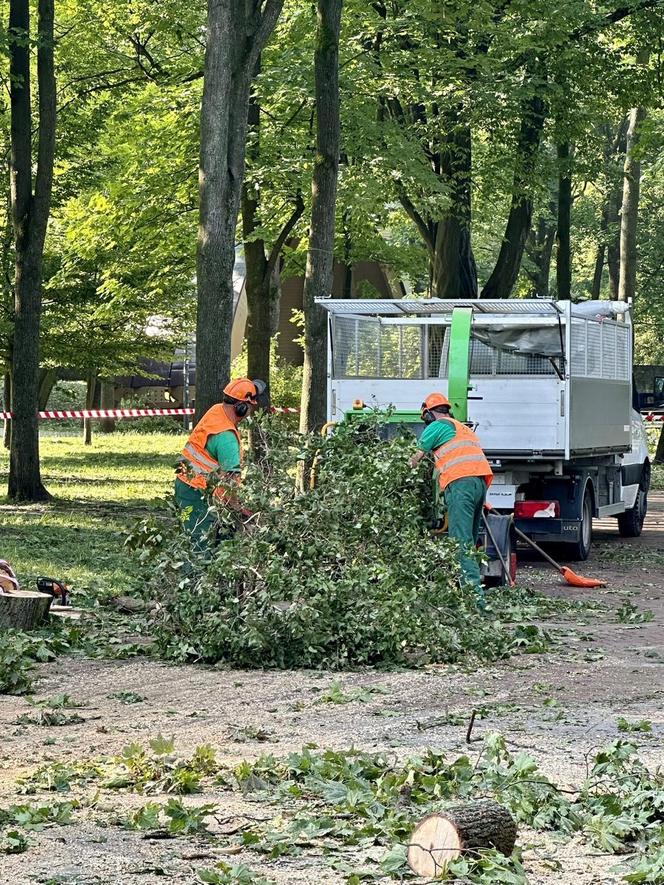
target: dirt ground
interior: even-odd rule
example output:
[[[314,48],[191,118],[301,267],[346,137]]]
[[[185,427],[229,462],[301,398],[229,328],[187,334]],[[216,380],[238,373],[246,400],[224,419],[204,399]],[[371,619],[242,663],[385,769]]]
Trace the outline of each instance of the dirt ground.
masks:
[[[183,753],[204,742],[214,746],[221,761],[239,761],[268,752],[279,756],[310,743],[337,749],[391,750],[402,757],[430,748],[475,756],[479,745],[466,745],[466,722],[473,708],[490,706],[489,714],[475,723],[474,736],[499,729],[512,749],[527,749],[547,775],[561,786],[577,786],[586,773],[586,754],[617,737],[617,717],[652,720],[653,734],[638,734],[643,760],[654,766],[664,762],[664,493],[654,493],[644,536],[630,541],[621,540],[612,521],[596,523],[593,559],[576,570],[608,581],[606,590],[580,591],[562,586],[554,573],[533,562],[523,564],[519,581],[553,595],[601,600],[608,608],[546,624],[559,641],[555,650],[545,655],[527,655],[478,669],[438,666],[415,672],[311,673],[244,672],[160,664],[144,660],[112,661],[61,658],[42,669],[38,698],[65,692],[86,706],[79,711],[85,723],[57,728],[17,725],[17,718],[33,709],[24,698],[0,698],[0,806],[26,799],[16,795],[16,779],[48,761],[86,759],[114,754],[131,741],[146,742],[158,734],[173,735]],[[47,828],[37,835],[26,853],[0,859],[0,882],[21,885],[32,883],[124,883],[152,885],[162,882],[197,883],[197,870],[222,858],[224,849],[194,836],[156,842],[108,824],[109,814],[145,803],[145,797],[116,792],[96,794],[92,789],[70,795],[90,802],[70,825]],[[532,885],[620,883],[619,858],[602,854],[577,841],[560,843],[536,833],[520,833],[526,868]],[[345,879],[331,871],[325,858],[311,853],[268,863],[246,851],[232,860],[245,863],[278,883],[340,885]],[[190,798],[191,803],[217,802],[226,827],[244,815],[268,819],[276,810],[227,792],[207,792]],[[350,704],[316,703],[317,696],[337,679],[345,690],[360,686],[380,686],[382,691]],[[616,612],[626,602],[655,614],[649,622],[621,623]],[[145,696],[145,701],[128,705],[108,696],[124,689]],[[262,731],[262,741],[255,740],[253,729]]]

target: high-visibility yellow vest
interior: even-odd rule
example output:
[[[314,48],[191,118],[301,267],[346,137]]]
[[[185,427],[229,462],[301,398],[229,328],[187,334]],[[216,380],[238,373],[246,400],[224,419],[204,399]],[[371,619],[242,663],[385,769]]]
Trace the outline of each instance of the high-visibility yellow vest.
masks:
[[[178,472],[178,478],[190,486],[203,490],[207,487],[209,476],[215,471],[223,471],[222,465],[206,451],[206,445],[209,437],[225,431],[232,431],[237,438],[240,449],[240,458],[241,464],[243,459],[243,450],[240,435],[233,421],[228,417],[222,404],[217,404],[208,410],[192,432],[182,451],[182,457],[181,468]],[[215,497],[225,500],[228,496],[225,490],[219,486],[214,493]],[[232,482],[239,482],[239,477],[233,477]]]
[[[451,418],[443,419],[455,428],[455,437],[433,451],[435,466],[439,473],[438,481],[442,491],[457,479],[476,476],[484,478],[488,486],[492,483],[493,473],[476,434],[464,424]]]

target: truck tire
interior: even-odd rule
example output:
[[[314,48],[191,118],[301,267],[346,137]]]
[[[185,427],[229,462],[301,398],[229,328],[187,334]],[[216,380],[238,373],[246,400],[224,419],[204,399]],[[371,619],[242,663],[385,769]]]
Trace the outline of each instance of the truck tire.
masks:
[[[585,488],[581,512],[581,522],[579,540],[570,544],[565,544],[565,551],[568,559],[574,561],[584,561],[588,559],[591,547],[592,537],[593,501],[592,491],[589,484]]]
[[[644,466],[634,507],[618,516],[618,524],[619,534],[623,537],[638,537],[641,535],[648,507],[648,494],[650,483],[650,466],[647,462]]]

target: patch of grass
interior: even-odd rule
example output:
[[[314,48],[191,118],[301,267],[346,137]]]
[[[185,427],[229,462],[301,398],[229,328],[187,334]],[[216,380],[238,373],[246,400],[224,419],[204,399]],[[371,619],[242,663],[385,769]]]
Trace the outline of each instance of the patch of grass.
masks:
[[[73,604],[78,604],[109,595],[125,593],[139,585],[123,545],[125,537],[137,517],[156,509],[170,493],[174,476],[173,467],[183,443],[183,437],[165,434],[96,434],[92,447],[86,447],[77,436],[41,437],[42,479],[55,500],[47,505],[12,507],[0,496],[0,528],[2,536],[2,557],[11,562],[25,587],[29,587],[40,574],[64,580],[73,587]],[[0,489],[6,487],[9,454],[2,449],[0,453]]]

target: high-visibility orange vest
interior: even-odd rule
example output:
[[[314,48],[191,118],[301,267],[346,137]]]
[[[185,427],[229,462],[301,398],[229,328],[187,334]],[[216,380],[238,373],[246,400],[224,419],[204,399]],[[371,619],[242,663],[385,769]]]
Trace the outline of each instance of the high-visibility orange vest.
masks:
[[[451,440],[434,450],[435,467],[439,472],[439,484],[442,491],[457,479],[476,476],[484,478],[488,486],[492,483],[493,473],[481,447],[479,440],[475,433],[465,425],[451,418],[444,418],[446,422],[453,426],[456,435]]]
[[[219,462],[210,455],[205,448],[209,437],[225,431],[232,431],[237,438],[240,448],[240,458],[241,464],[243,457],[242,442],[236,426],[226,413],[223,405],[217,404],[207,411],[203,417],[195,427],[182,451],[182,457],[181,468],[178,472],[178,479],[193,487],[205,491],[210,474],[215,471],[224,471]],[[226,492],[222,487],[218,487],[214,493],[215,497],[225,500],[228,496]],[[233,478],[232,482],[239,482],[239,477]]]

